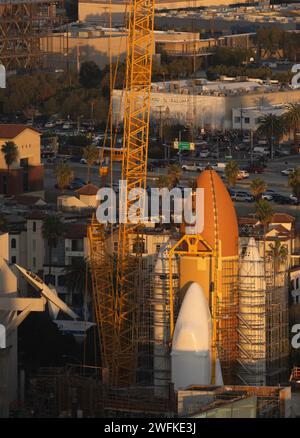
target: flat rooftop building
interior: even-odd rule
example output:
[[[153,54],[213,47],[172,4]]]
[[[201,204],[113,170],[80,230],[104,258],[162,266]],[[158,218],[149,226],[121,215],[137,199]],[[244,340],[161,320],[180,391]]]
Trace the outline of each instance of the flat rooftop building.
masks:
[[[237,78],[222,77],[219,81],[209,81],[205,79],[182,80],[161,82],[153,83],[151,97],[151,117],[153,122],[158,121],[162,113],[164,118],[170,125],[180,124],[185,125],[191,125],[195,128],[232,129],[233,125],[232,118],[233,109],[251,107],[259,105],[261,100],[268,101],[275,105],[281,105],[300,101],[300,89],[283,88],[278,84],[260,80],[245,77]],[[115,120],[123,119],[123,115],[120,111],[120,101],[122,94],[122,90],[115,90],[113,99],[114,117]]]

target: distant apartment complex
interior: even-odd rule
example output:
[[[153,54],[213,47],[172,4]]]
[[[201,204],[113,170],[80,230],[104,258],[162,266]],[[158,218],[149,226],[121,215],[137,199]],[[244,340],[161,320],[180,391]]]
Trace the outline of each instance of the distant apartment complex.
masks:
[[[17,146],[18,152],[17,160],[11,164],[10,168],[8,169],[3,153],[0,152],[0,195],[16,195],[24,193],[37,192],[41,193],[43,190],[44,168],[40,158],[40,133],[31,127],[19,124],[0,124],[0,149],[7,142],[13,142]]]

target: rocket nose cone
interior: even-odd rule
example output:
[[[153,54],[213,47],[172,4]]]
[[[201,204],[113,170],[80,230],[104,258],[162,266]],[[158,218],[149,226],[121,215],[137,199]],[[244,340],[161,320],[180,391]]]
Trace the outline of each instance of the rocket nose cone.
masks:
[[[172,351],[188,351],[201,352],[209,350],[210,346],[212,326],[211,325],[211,317],[210,312],[205,295],[202,288],[196,283],[192,283],[185,294],[176,323],[174,333],[172,345]]]
[[[215,248],[217,237],[221,242],[221,256],[238,256],[238,226],[236,212],[228,191],[222,180],[214,170],[208,169],[202,172],[197,179],[197,188],[202,188],[204,191],[204,228],[202,233],[201,233],[211,246]]]

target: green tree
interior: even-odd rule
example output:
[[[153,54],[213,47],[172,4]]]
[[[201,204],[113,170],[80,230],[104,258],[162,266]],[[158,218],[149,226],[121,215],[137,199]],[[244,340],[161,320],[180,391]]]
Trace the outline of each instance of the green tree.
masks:
[[[264,252],[264,260],[266,259],[265,254],[266,256],[266,235],[268,227],[272,219],[273,215],[273,209],[271,205],[268,201],[264,199],[260,199],[256,204],[256,215],[258,218],[263,227]]]
[[[61,191],[63,194],[64,189],[68,187],[74,176],[74,173],[69,164],[64,162],[61,162],[55,167],[54,172],[58,187]]]
[[[93,61],[86,61],[81,64],[79,76],[79,81],[81,85],[85,88],[95,88],[100,86],[101,74],[101,72],[97,64]]]
[[[87,183],[91,182],[90,181],[90,174],[91,168],[95,162],[96,162],[99,157],[99,151],[96,146],[97,145],[92,144],[88,144],[83,150],[83,157],[86,161],[87,167]]]
[[[274,287],[276,283],[276,277],[280,270],[280,266],[284,263],[286,262],[288,255],[288,249],[286,245],[281,244],[279,239],[277,237],[274,244],[270,243],[268,254],[271,258],[273,262],[273,277]]]
[[[229,187],[234,187],[236,184],[239,172],[239,167],[238,163],[232,160],[228,162],[225,168],[225,176],[227,180]]]
[[[175,187],[179,182],[182,174],[182,170],[181,169],[178,165],[174,164],[172,164],[168,166],[168,178],[170,183],[169,184],[170,187]]]
[[[49,215],[43,220],[42,229],[42,234],[43,238],[47,243],[49,254],[48,252],[49,258],[49,274],[51,274],[52,266],[52,255],[53,249],[57,246],[59,239],[63,236],[64,232],[64,224],[58,216],[53,215]]]
[[[169,188],[170,181],[169,180],[168,176],[166,175],[160,175],[157,181],[157,187],[161,189],[166,187]]]
[[[265,137],[268,141],[269,145],[271,149],[271,157],[273,157],[273,152],[274,140],[277,145],[283,136],[285,132],[285,122],[283,117],[270,113],[268,113],[258,118],[258,123],[259,125],[257,131],[258,136]]]
[[[288,130],[293,133],[294,143],[295,149],[298,145],[298,141],[297,134],[300,130],[300,103],[291,103],[286,105],[286,109],[287,109],[286,113],[284,115],[284,119],[286,126],[287,130]]]
[[[18,156],[19,155],[17,146],[14,142],[10,141],[7,141],[2,145],[1,150],[2,153],[7,167],[7,176],[8,194],[9,192],[9,186],[10,168],[13,163],[17,160]]]
[[[300,167],[298,167],[289,175],[288,182],[289,186],[291,187],[294,195],[297,199],[300,199]]]
[[[87,293],[90,298],[92,291],[92,281],[90,268],[90,264],[88,259],[83,257],[78,257],[80,258],[75,258],[72,264],[66,267],[64,271],[66,280],[65,284],[69,292],[73,295],[74,293],[79,295],[79,298],[82,303],[84,293]]]
[[[266,191],[267,187],[267,185],[263,179],[262,181],[262,179],[258,177],[253,179],[250,185],[250,188],[251,192],[255,199],[255,201],[259,201],[259,199],[261,199],[262,194]]]

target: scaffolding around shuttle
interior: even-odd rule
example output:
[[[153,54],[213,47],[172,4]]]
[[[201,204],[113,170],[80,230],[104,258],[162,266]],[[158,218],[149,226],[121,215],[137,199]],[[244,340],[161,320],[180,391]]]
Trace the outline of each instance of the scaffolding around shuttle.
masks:
[[[289,350],[288,335],[288,301],[287,276],[288,262],[283,259],[279,260],[279,256],[266,251],[264,257],[256,260],[247,260],[247,269],[242,269],[242,262],[240,263],[239,280],[238,338],[237,365],[236,375],[238,383],[253,386],[275,385],[286,380]]]

